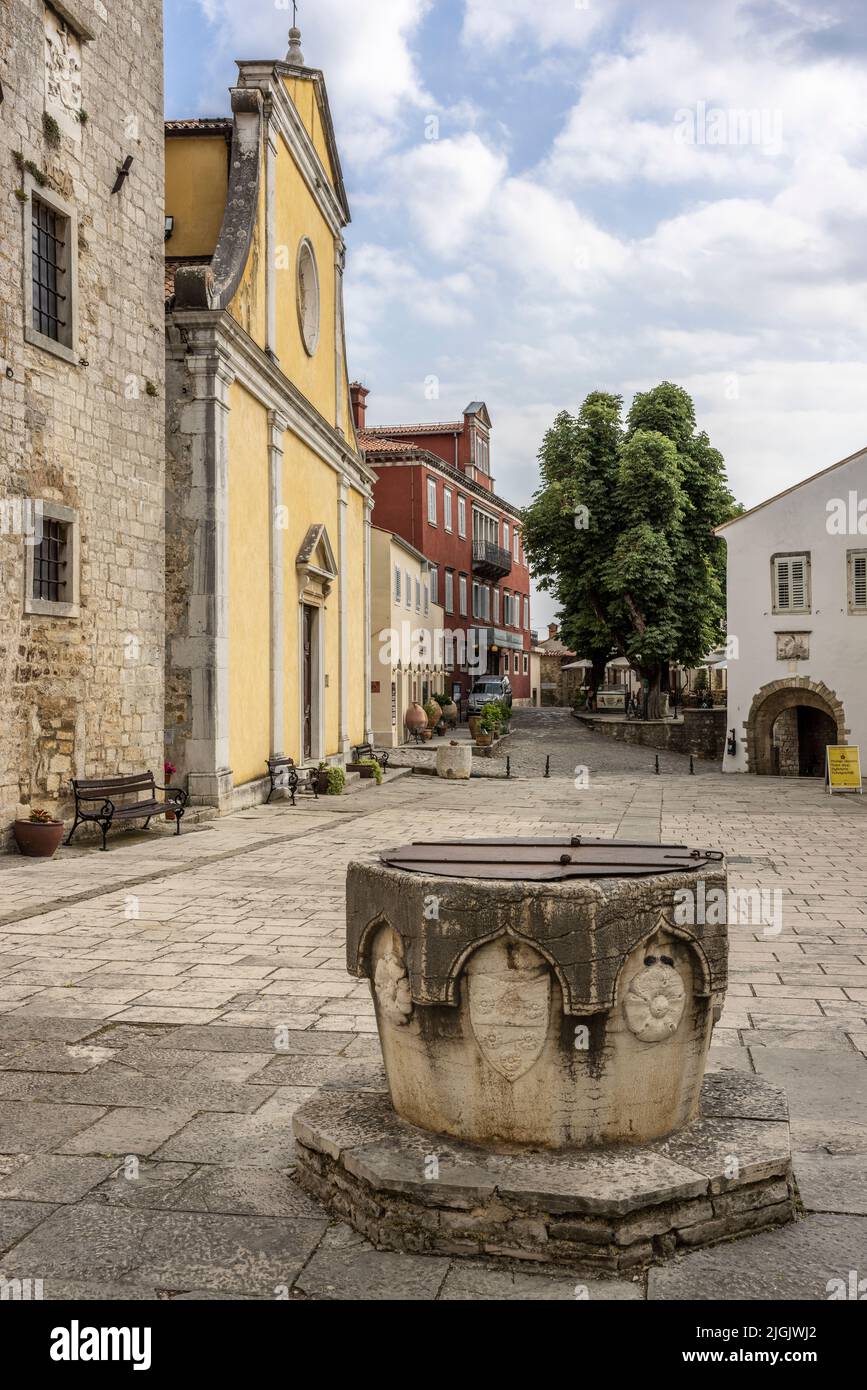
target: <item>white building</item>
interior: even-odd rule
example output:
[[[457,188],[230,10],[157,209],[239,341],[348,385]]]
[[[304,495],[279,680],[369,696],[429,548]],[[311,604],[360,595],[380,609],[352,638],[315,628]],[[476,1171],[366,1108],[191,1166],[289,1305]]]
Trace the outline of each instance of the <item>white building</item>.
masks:
[[[727,545],[729,662],[728,667],[728,723],[736,738],[736,751],[723,756],[723,771],[796,776],[824,775],[826,744],[859,744],[867,756],[867,448],[847,458],[718,528]]]

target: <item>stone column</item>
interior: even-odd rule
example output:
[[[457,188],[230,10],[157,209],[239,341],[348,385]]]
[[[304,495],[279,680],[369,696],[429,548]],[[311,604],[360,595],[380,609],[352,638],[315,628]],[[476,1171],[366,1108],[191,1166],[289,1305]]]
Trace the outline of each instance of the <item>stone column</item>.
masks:
[[[197,353],[192,336],[186,364],[190,382],[190,398],[181,411],[180,430],[188,440],[191,477],[186,510],[193,536],[187,603],[186,635],[173,639],[170,658],[175,667],[190,670],[191,730],[185,747],[191,802],[229,809],[233,778],[229,762],[229,639],[228,546],[229,390],[235,375],[228,358],[213,342]]]
[[[373,498],[368,496],[365,500],[364,533],[364,637],[365,739],[368,743],[373,744],[371,685],[372,672],[371,661],[372,630],[371,613],[371,537],[372,515],[374,503]]]
[[[347,570],[348,556],[346,538],[346,517],[348,505],[349,485],[342,478],[339,485],[338,531],[338,596],[339,618],[339,753],[345,757],[349,754],[348,713],[348,678],[347,581]]]
[[[285,721],[285,701],[284,544],[283,491],[282,487],[283,441],[289,422],[272,409],[269,413],[269,470],[271,519],[270,532],[270,596],[271,734],[271,757],[282,757]]]

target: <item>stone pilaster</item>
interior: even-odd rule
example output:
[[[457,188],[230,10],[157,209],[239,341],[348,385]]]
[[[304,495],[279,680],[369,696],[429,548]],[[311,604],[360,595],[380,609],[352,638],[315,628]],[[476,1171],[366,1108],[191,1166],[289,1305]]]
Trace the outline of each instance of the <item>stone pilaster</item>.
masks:
[[[365,594],[364,617],[365,628],[364,639],[364,671],[365,713],[364,717],[365,739],[368,743],[373,744],[371,684],[372,673],[371,660],[372,627],[371,614],[371,538],[372,516],[374,503],[372,497],[365,497],[364,531],[364,582]]]
[[[186,577],[186,620],[169,643],[169,668],[188,673],[189,727],[181,757],[192,802],[229,808],[233,779],[229,762],[229,640],[228,543],[229,389],[235,377],[229,359],[206,333],[199,344],[191,333],[185,365],[189,390],[178,411],[178,436],[185,446],[189,489],[185,497],[175,496],[183,507],[185,528],[190,536],[189,572]]]
[[[269,413],[269,465],[271,528],[271,600],[270,621],[271,705],[271,752],[274,757],[283,756],[283,746],[285,719],[285,689],[284,666],[285,657],[284,530],[282,524],[283,491],[282,487],[283,443],[288,421],[272,409]]]
[[[348,726],[348,692],[349,686],[347,608],[348,587],[347,582],[347,572],[348,556],[346,536],[346,518],[349,494],[348,484],[342,479],[339,486],[338,527],[338,596],[339,618],[339,752],[344,757],[348,756],[350,749]]]

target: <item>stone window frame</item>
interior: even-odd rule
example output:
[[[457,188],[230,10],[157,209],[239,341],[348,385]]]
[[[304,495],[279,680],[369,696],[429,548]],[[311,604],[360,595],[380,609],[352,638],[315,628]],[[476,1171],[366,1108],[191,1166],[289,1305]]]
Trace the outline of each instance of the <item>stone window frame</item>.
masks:
[[[867,616],[867,601],[862,605],[855,606],[855,576],[854,571],[856,559],[863,559],[867,569],[867,547],[847,550],[847,602],[849,616]]]
[[[466,523],[466,498],[459,493],[457,501],[457,509],[458,531],[459,538],[466,539],[467,534]]]
[[[24,611],[25,615],[77,619],[80,615],[80,523],[78,513],[73,509],[59,503],[42,499],[42,519],[59,521],[67,526],[68,569],[69,575],[67,583],[71,598],[64,602],[35,597],[33,590],[35,546],[29,544],[25,547],[24,588]]]
[[[22,227],[23,259],[24,336],[26,342],[64,360],[73,365],[79,366],[78,265],[78,220],[75,206],[48,187],[39,184],[26,169],[23,176]],[[64,275],[64,289],[69,307],[66,341],[58,340],[40,332],[34,327],[33,312],[33,272],[32,221],[34,200],[49,208],[66,222],[67,266]]]
[[[433,477],[427,476],[427,520],[429,525],[433,526],[437,526],[437,488],[436,481]]]
[[[770,564],[772,599],[772,614],[806,614],[812,612],[811,554],[810,550],[797,550],[789,552],[775,552],[770,559]],[[804,562],[804,605],[797,607],[793,605],[786,607],[781,607],[778,602],[779,593],[778,588],[778,562],[782,560],[793,560],[801,558]]]

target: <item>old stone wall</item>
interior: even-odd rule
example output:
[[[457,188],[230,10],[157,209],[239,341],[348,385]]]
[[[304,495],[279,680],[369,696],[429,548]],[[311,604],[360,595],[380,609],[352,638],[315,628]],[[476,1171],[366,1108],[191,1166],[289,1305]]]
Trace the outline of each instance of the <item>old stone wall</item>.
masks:
[[[64,0],[69,24],[40,0],[0,0],[0,73],[5,97],[0,128],[0,576],[0,841],[7,842],[11,819],[34,804],[67,811],[69,777],[153,768],[162,781],[164,576],[163,121],[162,0]],[[33,198],[41,192],[72,211],[77,270],[72,289],[77,321],[64,355],[32,341],[33,318],[26,305]],[[72,612],[26,613],[26,544],[13,501],[58,503],[75,522],[79,544],[67,552],[67,598],[77,575],[78,607]],[[119,167],[131,155],[132,165],[118,192],[112,193]]]
[[[594,731],[630,744],[689,754],[703,759],[714,760],[721,759],[725,751],[727,726],[727,709],[718,707],[710,710],[685,709],[680,720],[627,721],[609,717],[580,714],[576,716]]]

